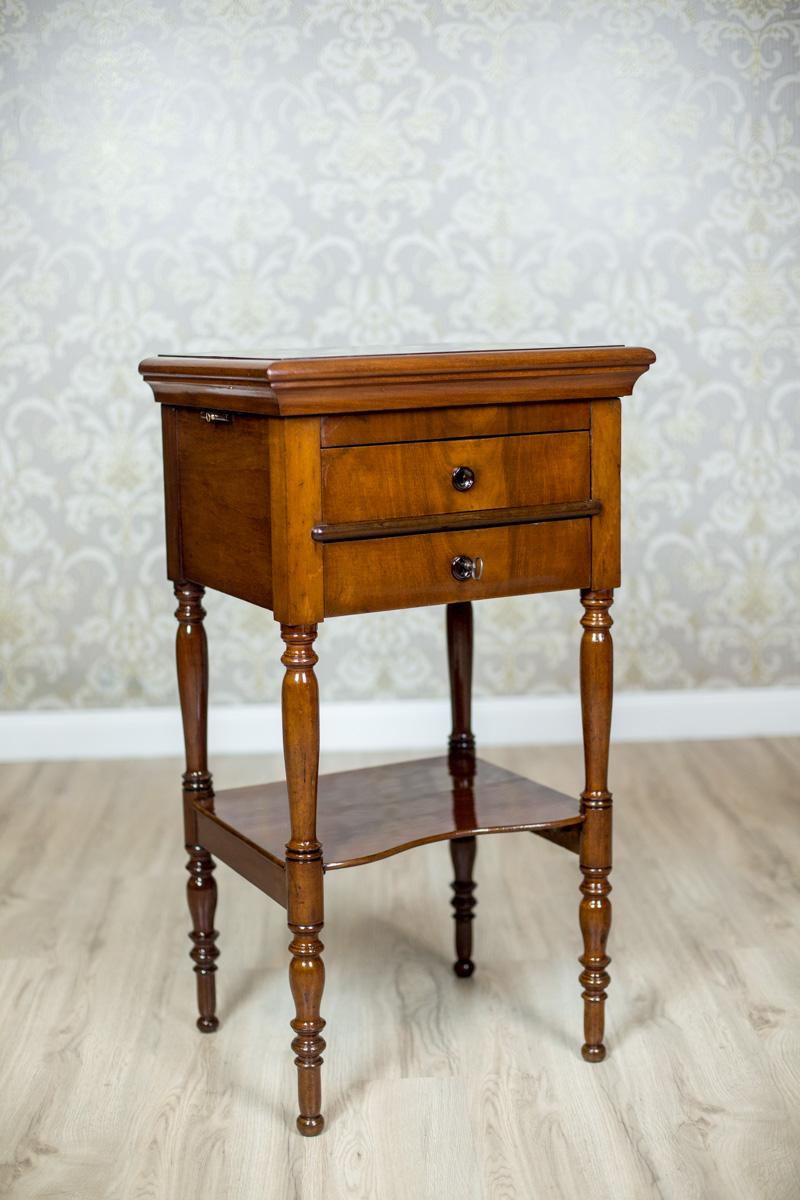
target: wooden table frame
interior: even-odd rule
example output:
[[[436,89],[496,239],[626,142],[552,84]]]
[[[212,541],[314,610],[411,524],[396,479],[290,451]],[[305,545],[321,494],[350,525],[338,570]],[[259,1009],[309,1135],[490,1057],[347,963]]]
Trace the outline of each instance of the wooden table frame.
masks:
[[[178,602],[177,665],[186,754],[183,793],[192,948],[201,1031],[217,1030],[215,979],[217,956],[215,855],[288,910],[290,979],[296,1014],[292,1024],[299,1099],[298,1130],[310,1137],[324,1128],[321,1103],[324,875],[439,839],[451,842],[457,976],[471,976],[476,836],[530,830],[580,855],[584,1059],[602,1061],[610,921],[611,798],[607,778],[612,699],[611,603],[619,578],[619,400],[655,359],[650,350],[617,346],[306,355],[256,359],[152,358],[139,367],[162,407],[169,576]],[[452,726],[447,757],[319,778],[319,702],[314,641],[325,616],[434,603],[446,604]],[[586,779],[579,801],[476,759],[471,716],[472,600],[578,587],[583,608],[579,669]],[[286,783],[215,793],[207,759],[208,656],[202,600],[207,585],[272,610],[284,640],[282,705]]]

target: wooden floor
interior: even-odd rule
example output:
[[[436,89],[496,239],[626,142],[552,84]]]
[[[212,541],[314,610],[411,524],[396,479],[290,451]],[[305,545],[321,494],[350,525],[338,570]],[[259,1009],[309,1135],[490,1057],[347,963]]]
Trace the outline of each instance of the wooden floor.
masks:
[[[476,975],[460,981],[451,973],[450,864],[447,846],[434,845],[328,877],[326,909],[328,1051],[323,1075],[327,1131],[311,1142],[296,1135],[284,912],[220,865],[220,1031],[205,1037],[195,1030],[175,762],[22,765],[0,767],[0,1196],[46,1200],[319,1200],[513,1200],[648,1200],[796,1200],[800,1195],[800,907],[798,901],[800,742],[788,740],[616,747],[612,763],[618,812],[607,1061],[594,1066],[581,1062],[576,859],[560,848],[525,833],[480,839],[477,864]],[[569,792],[580,786],[578,750],[482,752],[495,761]],[[276,760],[235,759],[216,763],[219,785],[238,786],[278,777]],[[353,756],[338,756],[326,768],[356,766]]]

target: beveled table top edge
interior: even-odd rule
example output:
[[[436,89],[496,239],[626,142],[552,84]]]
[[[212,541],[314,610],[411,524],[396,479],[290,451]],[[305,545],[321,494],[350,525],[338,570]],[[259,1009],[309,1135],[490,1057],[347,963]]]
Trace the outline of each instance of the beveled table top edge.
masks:
[[[649,366],[655,361],[655,354],[647,348],[618,345],[548,347],[503,346],[474,348],[438,346],[391,349],[380,347],[349,352],[333,350],[287,352],[251,357],[188,355],[161,355],[144,358],[138,369],[146,379],[187,378],[209,380],[221,379],[262,381],[267,386],[296,383],[390,380],[409,377],[454,376],[538,372],[555,368]]]

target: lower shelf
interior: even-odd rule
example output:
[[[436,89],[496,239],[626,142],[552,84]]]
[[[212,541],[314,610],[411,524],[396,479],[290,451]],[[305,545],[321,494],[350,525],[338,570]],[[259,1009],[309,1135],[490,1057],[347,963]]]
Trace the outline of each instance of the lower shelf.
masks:
[[[318,789],[317,828],[326,871],[372,862],[426,843],[471,835],[519,831],[559,831],[580,826],[582,819],[578,800],[479,759],[473,773],[451,772],[447,756],[320,776]],[[255,878],[260,860],[278,888],[284,867],[284,847],[290,836],[289,813],[286,783],[282,782],[218,792],[213,811],[198,810],[201,842],[207,849],[274,896],[274,889]]]

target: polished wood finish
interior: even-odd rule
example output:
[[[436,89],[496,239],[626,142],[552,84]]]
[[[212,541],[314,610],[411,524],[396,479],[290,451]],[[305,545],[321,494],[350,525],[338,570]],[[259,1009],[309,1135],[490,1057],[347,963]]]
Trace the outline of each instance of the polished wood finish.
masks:
[[[208,658],[202,601],[205,588],[187,582],[175,585],[177,608],[176,664],[184,735],[186,768],[182,778],[183,790],[185,845],[189,855],[187,897],[192,923],[190,954],[197,979],[198,1027],[203,1033],[217,1030],[215,981],[216,963],[219,953],[216,943],[218,934],[213,926],[218,892],[213,876],[215,865],[209,852],[199,840],[195,806],[212,809],[214,797],[212,778],[207,765]]]
[[[544,521],[569,519],[594,516],[602,510],[602,504],[598,499],[555,504],[485,510],[457,513],[334,524],[323,523],[312,528],[312,538],[320,543],[369,540],[382,537],[398,537],[413,534],[533,524]]]
[[[552,842],[577,855],[580,851],[580,827],[574,828],[542,829],[530,831],[537,836]]]
[[[589,519],[434,533],[407,537],[333,543],[324,546],[325,616],[436,604],[442,604],[587,586],[591,575],[591,540]],[[481,579],[454,580],[451,570],[452,560],[460,554],[483,560],[483,574]]]
[[[272,851],[265,846],[252,844],[239,828],[229,825],[218,813],[198,808],[196,815],[198,838],[211,854],[231,868],[283,907],[287,908],[287,889],[286,866],[282,849],[273,846]]]
[[[471,602],[463,601],[448,605],[446,609],[446,630],[451,711],[451,731],[449,739],[449,749],[451,757],[462,755],[474,760],[475,750],[475,738],[472,729],[472,715],[473,627],[473,611]]]
[[[277,355],[260,359],[164,358],[146,360],[140,368],[162,406],[168,570],[179,600],[178,673],[186,746],[184,805],[193,950],[202,1030],[216,1029],[214,978],[216,963],[214,855],[285,908],[291,936],[289,978],[296,1013],[292,1022],[301,1133],[312,1137],[324,1128],[321,1103],[324,874],[386,858],[430,842],[450,842],[457,976],[471,976],[476,836],[527,830],[580,857],[584,1058],[601,1060],[610,917],[611,819],[607,774],[611,702],[610,590],[619,582],[620,400],[655,359],[647,349],[603,346],[537,349],[514,347]],[[445,603],[452,721],[448,757],[318,777],[319,709],[314,640],[324,617]],[[472,600],[580,588],[584,606],[580,677],[587,775],[580,800],[476,759],[471,716]],[[285,643],[282,700],[286,782],[214,792],[206,761],[207,661],[200,585],[209,585],[273,611]]]
[[[380,860],[425,844],[466,836],[579,826],[583,820],[578,799],[477,759],[472,788],[459,787],[450,756],[420,759],[384,767],[320,775],[316,823],[326,873]],[[266,855],[279,859],[290,829],[289,802],[286,783],[276,783],[221,790],[216,793],[214,819],[239,832],[242,838]]]
[[[476,855],[477,838],[454,838],[449,842],[454,875],[452,904],[456,930],[456,959],[453,965],[454,972],[458,978],[470,978],[474,972],[473,949],[473,930],[474,910],[477,903],[474,894],[476,885],[473,878]]]
[[[591,411],[592,476],[591,495],[602,501],[600,512],[592,519],[592,588],[616,588],[620,582],[620,508],[621,406],[618,399],[593,403]]]
[[[171,413],[177,450],[175,471],[180,503],[180,574],[183,578],[202,579],[205,585],[265,607],[272,607],[271,531],[267,499],[269,492],[269,468],[267,423],[255,417],[237,415],[231,423],[208,423],[197,410],[179,409]]]
[[[323,946],[319,936],[323,926],[322,846],[316,835],[316,815],[319,748],[319,703],[317,683],[313,668],[318,660],[313,648],[316,626],[280,626],[286,648],[281,660],[285,667],[282,694],[283,735],[290,831],[285,850],[286,860],[288,925],[293,936],[288,948],[292,956],[289,970],[290,984],[297,1014],[291,1023],[295,1036],[292,1042],[298,1074],[298,1130],[307,1137],[319,1134],[325,1125],[321,1110],[321,1065],[325,1042],[321,1035],[325,1022],[319,1014],[324,983]]]
[[[270,452],[270,502],[274,567],[274,599],[272,607],[276,620],[289,624],[313,624],[323,617],[322,551],[310,536],[310,531],[321,520],[321,496],[318,422],[310,418],[291,422],[273,421],[269,423]]]
[[[353,509],[353,479],[358,478],[358,508],[364,519],[383,519],[585,500],[589,498],[589,435],[585,431],[447,440],[432,442],[350,447],[322,451],[323,521],[335,523],[350,519]],[[452,477],[460,467],[469,467],[475,478],[468,490],[458,491]]]
[[[182,406],[251,412],[280,417],[471,406],[617,397],[630,394],[636,381],[655,359],[652,351],[634,346],[543,348],[496,347],[484,350],[454,350],[336,355],[328,352],[271,358],[156,357],[143,360],[139,369],[159,401]]]
[[[449,765],[453,780],[455,813],[469,812],[473,824],[477,824],[474,790],[475,764],[475,744],[471,715],[473,648],[473,611],[471,602],[460,602],[446,607],[446,623],[451,709],[451,732],[449,740]],[[476,836],[451,838],[450,850],[454,874],[452,906],[456,929],[456,959],[453,972],[460,978],[470,977],[474,971],[472,950],[474,910],[476,906],[474,872],[477,844]]]
[[[583,987],[584,1013],[584,1043],[581,1054],[588,1061],[602,1061],[606,1054],[603,1039],[606,992],[609,982],[607,970],[610,960],[605,950],[611,923],[610,885],[612,830],[612,798],[607,781],[613,686],[613,650],[610,629],[613,622],[609,610],[613,600],[613,591],[585,591],[580,594],[584,609],[580,655],[580,683],[585,765],[585,786],[581,796],[581,810],[584,816],[580,848],[581,887],[580,923],[584,944],[580,981]]]
[[[163,404],[161,410],[163,470],[164,476],[165,529],[167,575],[170,580],[177,581],[183,579],[181,538],[182,520],[178,474],[178,454],[177,421],[180,410]]]
[[[375,413],[371,412],[353,413],[323,417],[321,423],[321,444],[323,448],[388,443],[499,436],[590,428],[590,405],[588,401],[562,403],[537,403],[506,405],[488,404],[477,406]]]

